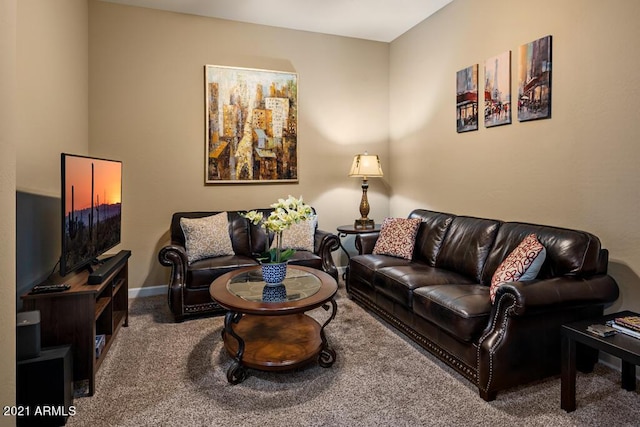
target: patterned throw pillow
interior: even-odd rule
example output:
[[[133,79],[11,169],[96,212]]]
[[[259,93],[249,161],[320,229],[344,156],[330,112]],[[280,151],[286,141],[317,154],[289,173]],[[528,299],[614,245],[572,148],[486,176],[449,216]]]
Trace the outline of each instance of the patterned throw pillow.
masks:
[[[416,235],[421,222],[421,218],[386,218],[383,222],[380,233],[373,250],[373,254],[387,255],[401,258],[411,260],[415,244]]]
[[[317,216],[315,215],[307,220],[292,224],[290,228],[282,232],[282,248],[285,249],[292,248],[290,249],[303,250],[313,252],[314,248],[315,231],[317,222]],[[275,248],[276,244],[276,239],[274,239],[270,248]]]
[[[201,218],[180,218],[180,224],[185,236],[185,246],[189,263],[202,259],[211,257],[227,255],[234,255],[234,253],[229,233],[227,212],[223,212],[215,215]]]
[[[536,277],[546,257],[546,250],[543,245],[539,242],[535,234],[530,234],[514,249],[500,265],[497,269],[492,278],[490,288],[490,294],[491,302],[494,303],[498,286],[504,283],[522,280],[531,280]]]

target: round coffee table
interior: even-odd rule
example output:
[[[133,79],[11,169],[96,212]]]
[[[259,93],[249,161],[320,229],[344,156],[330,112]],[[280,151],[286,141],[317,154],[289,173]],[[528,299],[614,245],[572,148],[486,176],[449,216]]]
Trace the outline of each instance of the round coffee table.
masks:
[[[317,359],[320,366],[329,368],[335,362],[336,354],[328,345],[324,330],[336,315],[337,307],[334,297],[337,291],[337,283],[330,275],[322,271],[306,267],[289,265],[287,269],[287,276],[280,286],[265,286],[259,266],[242,268],[225,274],[214,280],[210,286],[210,294],[215,301],[227,310],[222,336],[226,350],[234,360],[227,372],[228,383],[238,384],[246,378],[248,368],[271,371],[294,369]],[[323,325],[304,313],[319,307],[332,311]]]

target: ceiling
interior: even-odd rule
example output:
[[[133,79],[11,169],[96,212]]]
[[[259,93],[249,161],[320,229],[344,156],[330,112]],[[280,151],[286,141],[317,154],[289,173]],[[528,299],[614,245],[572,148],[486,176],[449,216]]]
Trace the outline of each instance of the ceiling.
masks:
[[[114,3],[224,19],[257,24],[350,37],[385,42],[390,42],[454,0],[102,0]]]

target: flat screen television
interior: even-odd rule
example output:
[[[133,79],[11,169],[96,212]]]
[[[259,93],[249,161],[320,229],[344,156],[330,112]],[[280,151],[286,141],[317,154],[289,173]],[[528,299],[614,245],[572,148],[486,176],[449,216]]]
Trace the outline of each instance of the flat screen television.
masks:
[[[90,271],[101,255],[121,242],[122,211],[121,207],[122,187],[122,161],[61,153],[61,172],[62,240],[62,252],[60,262],[60,274],[64,276],[72,272],[88,267]]]

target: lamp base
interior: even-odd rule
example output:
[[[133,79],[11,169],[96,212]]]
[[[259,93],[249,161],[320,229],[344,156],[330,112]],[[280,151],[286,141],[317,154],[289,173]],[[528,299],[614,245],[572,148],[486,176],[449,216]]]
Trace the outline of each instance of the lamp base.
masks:
[[[373,219],[365,218],[355,219],[354,227],[357,229],[371,229],[375,228],[375,223]]]

